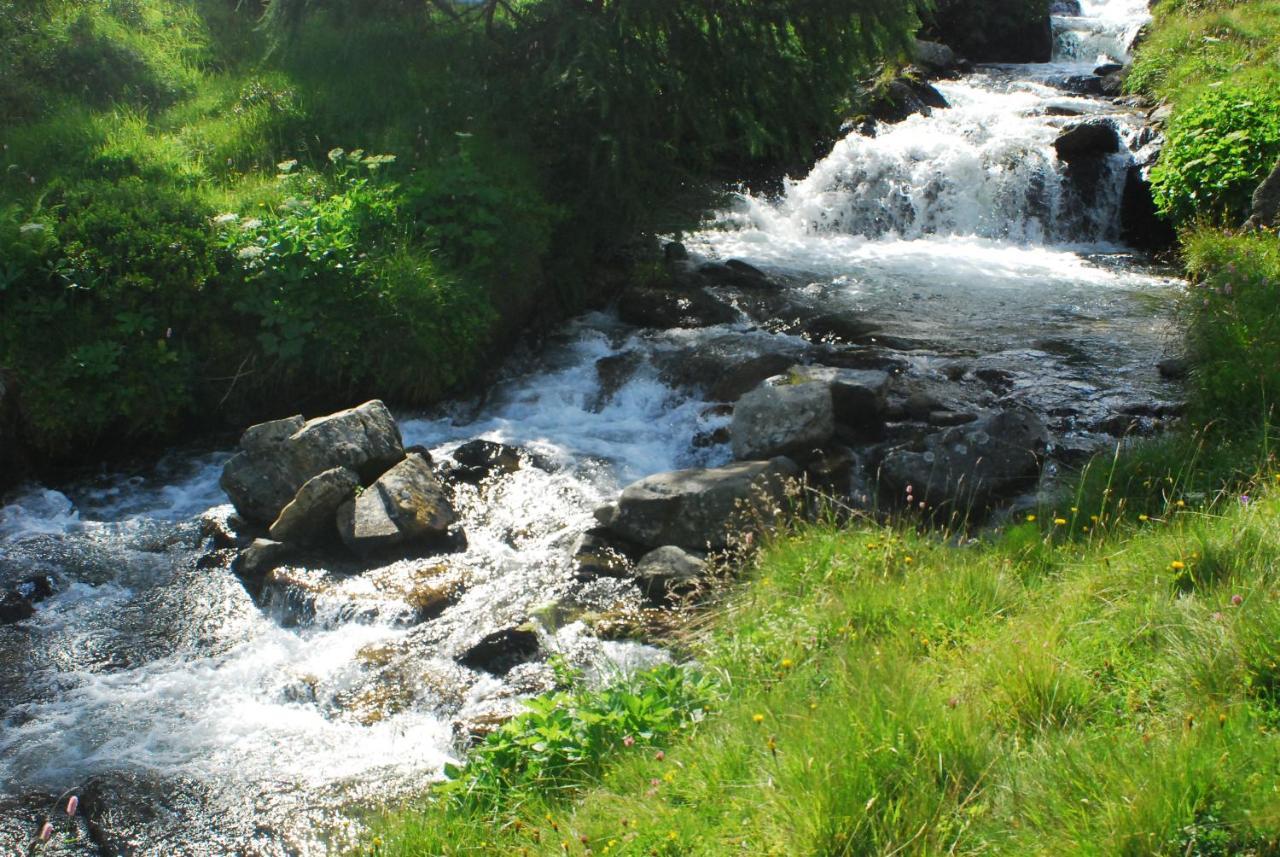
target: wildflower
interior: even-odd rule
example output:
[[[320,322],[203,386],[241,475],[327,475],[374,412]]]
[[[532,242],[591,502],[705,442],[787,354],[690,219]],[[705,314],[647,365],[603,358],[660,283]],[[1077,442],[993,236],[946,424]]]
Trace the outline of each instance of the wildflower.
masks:
[[[39,836],[40,840],[47,843],[52,837],[54,830],[52,823],[46,822],[42,827]]]
[[[1232,594],[1231,601],[1232,605],[1236,606],[1240,606],[1243,602],[1243,597],[1238,594]]]
[[[1070,507],[1070,512],[1074,514],[1079,512],[1078,507]]]
[[[1185,564],[1179,560],[1175,560],[1170,563],[1170,567],[1172,570],[1179,571],[1183,570],[1185,568]]]
[[[238,215],[234,213],[225,213],[217,216],[212,219],[213,224],[220,226],[236,222],[238,219]]]
[[[1145,522],[1149,521],[1149,516],[1145,514],[1140,514],[1137,519],[1141,522]]]
[[[1180,499],[1175,502],[1176,507],[1181,508],[1185,508],[1185,500]]]
[[[946,704],[949,708],[953,709],[957,708],[959,703],[959,699],[953,696],[949,698]]]
[[[752,718],[753,722],[758,725],[763,723],[765,718],[764,714],[758,713],[755,713]]]
[[[1250,502],[1250,497],[1247,493],[1240,496],[1240,502],[1242,506],[1247,506]]]
[[[661,762],[665,760],[665,755],[664,751],[660,750],[655,753],[654,760]]]
[[[781,661],[781,665],[783,669],[790,669],[794,664],[793,660],[789,658],[785,658]]]
[[[1220,728],[1225,726],[1227,719],[1226,713],[1219,713],[1219,724]]]
[[[671,841],[675,841],[678,837],[678,833],[673,830],[668,833],[667,839]]]
[[[72,795],[68,800],[66,808],[66,814],[69,816],[74,816],[78,809],[79,801],[78,796]]]
[[[674,782],[676,775],[674,770],[669,770],[663,775],[663,780],[668,783]]]
[[[777,745],[776,740],[776,736],[770,735],[767,740],[766,745],[770,752],[776,755]]]
[[[622,742],[625,747],[631,747],[634,745],[635,741],[634,737],[630,735],[625,735]]]
[[[1055,526],[1064,526],[1069,522],[1064,518],[1059,517],[1054,519]]]
[[[1029,514],[1025,517],[1027,522],[1036,522],[1036,514]]]
[[[1090,518],[1091,522],[1095,523],[1095,524],[1099,522],[1099,520],[1100,520],[1098,515],[1091,515]]]
[[[909,556],[905,556],[907,557],[904,557],[904,561],[906,564],[910,564],[914,562],[913,557]]]
[[[251,245],[241,248],[237,253],[237,257],[242,260],[251,260],[260,257],[264,252],[263,248],[255,245]]]

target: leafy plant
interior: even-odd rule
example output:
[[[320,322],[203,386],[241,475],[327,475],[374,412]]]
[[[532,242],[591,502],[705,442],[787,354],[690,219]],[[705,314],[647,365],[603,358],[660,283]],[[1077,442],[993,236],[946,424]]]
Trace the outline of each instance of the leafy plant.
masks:
[[[1177,221],[1187,221],[1199,216],[1221,223],[1236,224],[1248,214],[1253,191],[1280,158],[1280,99],[1273,90],[1229,85],[1205,90],[1201,96],[1174,116],[1168,131],[1168,142],[1150,176],[1159,210]]]

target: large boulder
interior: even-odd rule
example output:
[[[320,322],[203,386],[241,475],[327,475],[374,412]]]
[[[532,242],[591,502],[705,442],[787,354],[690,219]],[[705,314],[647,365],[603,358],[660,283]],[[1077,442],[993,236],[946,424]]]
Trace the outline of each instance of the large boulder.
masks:
[[[890,378],[889,373],[879,370],[842,368],[819,365],[806,366],[794,366],[789,370],[792,377],[804,381],[824,384],[830,389],[836,423],[860,433],[871,435],[878,433],[883,427],[885,421],[887,394]]]
[[[354,552],[361,555],[369,555],[422,540],[445,536],[457,517],[446,488],[436,477],[427,458],[417,453],[412,453],[380,477],[369,487],[339,507],[337,514],[338,531],[344,543]]]
[[[1089,120],[1070,125],[1053,143],[1059,158],[1068,163],[1083,158],[1098,157],[1118,152],[1121,146],[1120,138],[1115,126],[1107,120]]]
[[[653,548],[672,544],[688,550],[720,549],[728,545],[730,531],[747,531],[774,523],[784,506],[788,483],[799,474],[799,468],[787,458],[779,457],[768,461],[741,462],[721,468],[684,470],[653,475],[629,486],[623,491],[609,525],[611,530],[626,539]]]
[[[941,511],[963,515],[972,512],[978,514],[990,508],[995,500],[1007,496],[1036,480],[1048,439],[1047,430],[1038,417],[1026,408],[1012,408],[969,425],[953,428],[926,441],[924,448],[917,450],[902,448],[888,452],[880,467],[881,489],[888,501],[903,503],[909,494],[914,502],[923,502],[934,515]]]
[[[303,484],[290,503],[286,505],[269,530],[271,539],[283,542],[310,542],[336,532],[335,517],[338,508],[349,499],[360,484],[358,473],[346,467],[337,467],[320,473]]]
[[[776,286],[763,271],[741,260],[730,259],[722,263],[716,262],[706,263],[698,267],[697,272],[703,281],[711,285],[726,286],[749,290],[777,288]]]
[[[917,39],[914,46],[914,54],[915,62],[933,76],[949,76],[957,71],[958,59],[954,51],[945,44]]]
[[[735,406],[730,430],[734,455],[739,460],[760,460],[788,454],[805,453],[824,446],[835,433],[834,403],[830,386],[824,382],[773,384],[766,383],[743,396]]]
[[[309,479],[334,468],[345,467],[356,473],[362,483],[367,483],[404,458],[404,451],[398,426],[382,401],[373,400],[355,408],[307,421],[298,416],[251,426],[241,437],[238,453],[225,464],[220,484],[242,517],[257,523],[271,525]]]
[[[478,439],[464,443],[453,452],[452,457],[458,465],[450,470],[451,478],[476,485],[492,475],[514,473],[522,467],[522,461],[519,449],[491,441]]]
[[[933,109],[945,109],[950,106],[943,95],[932,85],[901,76],[886,84],[871,107],[870,114],[879,121],[889,123],[900,122],[916,114],[930,116]]]
[[[1273,229],[1280,223],[1280,161],[1265,180],[1258,186],[1252,198],[1252,213],[1245,224],[1245,229]]]

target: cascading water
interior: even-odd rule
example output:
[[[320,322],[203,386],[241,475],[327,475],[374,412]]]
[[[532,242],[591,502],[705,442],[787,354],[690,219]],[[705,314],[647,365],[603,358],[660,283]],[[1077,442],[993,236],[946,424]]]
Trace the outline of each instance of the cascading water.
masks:
[[[350,823],[343,808],[406,794],[436,775],[455,751],[454,720],[509,710],[520,695],[547,686],[546,670],[519,668],[502,680],[463,669],[454,657],[476,629],[541,616],[545,644],[582,666],[601,671],[662,656],[646,646],[596,641],[565,605],[608,610],[638,600],[627,580],[576,582],[570,556],[576,536],[592,525],[592,510],[633,479],[676,467],[717,465],[731,458],[721,436],[728,419],[698,374],[777,354],[796,361],[834,359],[894,366],[903,384],[941,384],[958,363],[1052,419],[1059,445],[1096,444],[1111,416],[1153,412],[1176,391],[1153,372],[1169,329],[1153,306],[1177,284],[1133,263],[1117,243],[1116,208],[1127,152],[1115,155],[1113,177],[1090,203],[1082,201],[1051,147],[1070,114],[1110,116],[1128,136],[1138,124],[1108,101],[1066,93],[1051,83],[1105,57],[1117,60],[1145,16],[1144,2],[1083,2],[1080,16],[1055,19],[1060,54],[1052,65],[992,68],[939,86],[952,107],[882,128],[877,137],[851,135],[776,200],[746,196],[685,243],[702,257],[744,259],[768,271],[783,287],[768,296],[716,288],[741,313],[737,322],[698,329],[636,330],[608,314],[591,314],[565,327],[540,353],[513,361],[511,373],[480,402],[461,402],[403,424],[406,439],[445,459],[461,441],[481,437],[523,447],[530,464],[488,485],[458,488],[468,547],[427,561],[401,561],[351,577],[291,568],[292,586],[258,604],[226,567],[204,567],[200,515],[226,502],[216,483],[226,452],[178,452],[138,475],[114,475],[53,489],[27,486],[0,508],[0,591],[36,574],[52,577],[55,591],[26,621],[0,626],[0,850],[8,854],[31,836],[53,797],[74,786],[102,830],[75,843],[57,841],[49,853],[98,854],[94,840],[114,837],[140,855],[330,854]],[[855,318],[875,332],[860,341],[817,341],[794,318]],[[423,617],[415,606],[423,588],[444,584],[458,593],[438,615]]]

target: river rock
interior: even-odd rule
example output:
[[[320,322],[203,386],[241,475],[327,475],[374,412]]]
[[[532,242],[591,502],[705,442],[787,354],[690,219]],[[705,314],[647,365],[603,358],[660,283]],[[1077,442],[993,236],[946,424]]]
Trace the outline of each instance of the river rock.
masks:
[[[299,415],[288,418],[255,425],[246,430],[240,439],[239,452],[225,464],[220,480],[220,485],[242,517],[258,523],[270,524],[291,500],[303,482],[294,471],[287,450],[287,444],[292,435],[306,423],[303,417]]]
[[[657,474],[628,486],[619,499],[617,514],[609,525],[613,532],[633,542],[651,547],[674,545],[689,550],[720,549],[727,545],[730,531],[746,531],[775,522],[785,504],[787,486],[799,473],[799,468],[789,459],[781,457],[766,461],[742,462],[714,469],[693,469]]]
[[[369,487],[339,507],[337,514],[338,531],[344,543],[355,553],[365,556],[424,539],[444,536],[457,518],[446,488],[433,473],[430,463],[420,454],[413,453],[380,477]]]
[[[691,590],[707,575],[708,567],[704,560],[676,546],[662,546],[644,555],[635,566],[635,576],[638,584],[648,597],[658,601]]]
[[[886,410],[886,398],[890,377],[887,372],[869,369],[853,369],[815,365],[791,367],[790,374],[799,380],[825,384],[831,391],[835,420],[839,425],[867,435],[874,435],[883,428]]]
[[[532,626],[527,624],[506,628],[487,634],[471,645],[457,658],[458,662],[472,670],[501,676],[505,675],[518,665],[535,659],[540,651],[540,642],[537,632]]]
[[[941,94],[932,85],[901,77],[889,82],[871,107],[871,115],[878,121],[889,123],[901,122],[913,115],[919,114],[929,116],[934,108],[945,109],[950,106]]]
[[[53,595],[54,589],[52,578],[44,575],[37,575],[21,580],[14,586],[0,595],[0,624],[11,624],[30,618],[35,612],[34,605]]]
[[[914,52],[915,62],[922,67],[925,71],[934,76],[947,76],[953,74],[957,71],[957,58],[955,52],[945,44],[917,39],[914,44]]]
[[[634,287],[623,292],[618,301],[619,316],[625,322],[641,327],[663,329],[704,327],[733,322],[738,316],[733,308],[717,299],[702,289],[683,291],[656,288]]]
[[[712,285],[729,286],[747,290],[760,289],[772,289],[777,287],[763,271],[741,260],[731,259],[723,263],[712,262],[701,265],[698,269],[699,275],[707,282]]]
[[[308,480],[332,468],[347,467],[358,475],[362,483],[367,483],[405,457],[398,426],[382,401],[373,400],[355,408],[306,421],[300,416],[255,425],[246,430],[240,441],[239,451],[225,466],[219,483],[242,517],[269,526]]]
[[[1158,251],[1172,247],[1176,241],[1176,231],[1168,221],[1160,215],[1155,203],[1152,186],[1143,169],[1135,164],[1128,168],[1122,194],[1120,216],[1122,240],[1129,245],[1143,250]]]
[[[289,545],[271,539],[258,538],[240,552],[234,566],[236,572],[245,577],[255,577],[266,574],[288,558],[292,551]]]
[[[954,514],[980,513],[988,509],[994,500],[1007,496],[1035,480],[1048,439],[1047,429],[1034,413],[1024,408],[1013,408],[968,425],[951,429],[926,441],[923,449],[917,451],[901,448],[888,453],[880,466],[882,492],[890,502],[904,503],[909,485],[914,500],[925,502],[935,515],[940,508]]]
[[[766,383],[746,394],[736,403],[730,430],[734,456],[739,460],[760,460],[788,454],[807,453],[826,444],[835,433],[835,416],[831,385],[818,382],[772,384]]]
[[[303,481],[333,467],[344,466],[356,472],[366,484],[406,457],[399,429],[387,407],[380,400],[373,400],[357,407],[310,420],[287,440],[287,449],[294,471]]]
[[[736,401],[746,393],[760,385],[765,379],[784,373],[793,363],[791,356],[785,354],[769,353],[748,359],[727,368],[715,383],[708,389],[708,398],[713,401],[724,402]]]
[[[1253,195],[1251,214],[1244,225],[1246,229],[1270,229],[1276,227],[1280,220],[1280,161],[1265,180],[1258,186]]]
[[[1121,142],[1115,126],[1107,120],[1089,120],[1071,125],[1055,140],[1054,146],[1059,158],[1068,163],[1081,158],[1098,157],[1120,151]]]
[[[475,484],[494,474],[512,474],[522,467],[522,460],[519,450],[513,447],[490,441],[478,439],[462,444],[451,454],[458,466],[450,470],[450,476],[460,481]]]
[[[625,578],[631,576],[633,564],[631,557],[636,551],[636,546],[621,539],[614,533],[602,526],[589,530],[580,536],[574,548],[573,557],[576,568],[575,575],[578,580],[584,582],[604,578]]]
[[[315,476],[302,485],[290,503],[286,505],[269,529],[270,538],[277,541],[306,543],[335,532],[335,515],[339,507],[349,499],[360,483],[358,474],[346,467],[336,467]]]
[[[1082,8],[1080,0],[1054,0],[1050,7],[1050,15],[1072,17],[1080,17],[1082,14]]]

